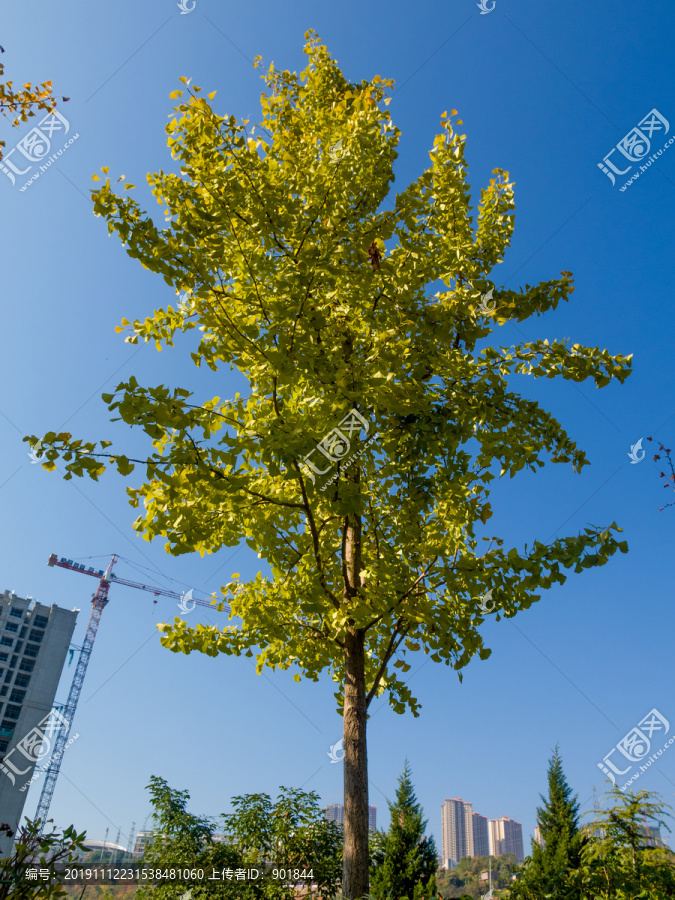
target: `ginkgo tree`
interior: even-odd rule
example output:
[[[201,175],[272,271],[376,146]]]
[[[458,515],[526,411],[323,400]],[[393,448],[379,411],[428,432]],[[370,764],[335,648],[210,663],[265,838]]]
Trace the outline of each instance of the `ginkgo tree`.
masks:
[[[487,613],[480,599],[490,589],[498,619],[527,608],[549,587],[626,549],[615,523],[519,550],[485,535],[492,478],[543,466],[545,458],[580,470],[589,461],[557,420],[508,386],[516,374],[608,384],[628,377],[631,358],[557,339],[500,347],[492,340],[500,326],[552,310],[573,292],[571,273],[518,291],[499,288],[489,274],[502,261],[513,230],[513,191],[506,172],[496,169],[473,214],[465,160],[465,139],[454,111],[442,115],[426,171],[388,201],[400,133],[386,111],[393,82],[379,78],[350,84],[315,33],[308,32],[304,50],[310,61],[300,75],[269,66],[259,125],[220,115],[186,78],[166,133],[176,171],[148,175],[148,182],[166,217],[158,225],[130,194],[117,193],[108,177],[93,190],[94,210],[143,266],[161,276],[183,299],[123,325],[130,343],[154,341],[159,350],[196,328],[201,333],[191,360],[216,372],[235,368],[248,379],[248,394],[228,400],[196,395],[178,386],[143,387],[132,377],[103,398],[110,411],[151,438],[147,459],[131,459],[108,441],[92,442],[50,432],[43,436],[46,469],[65,462],[66,478],[84,475],[97,479],[110,464],[127,477],[139,462],[145,466],[145,482],[127,488],[131,504],[143,510],[133,527],[147,540],[162,536],[170,554],[209,554],[244,542],[263,559],[266,568],[245,583],[235,574],[216,600],[230,603],[235,621],[223,628],[174,622],[159,625],[164,646],[176,652],[257,656],[257,668],[293,669],[296,680],[332,675],[344,730],[344,851],[342,893],[351,900],[368,890],[368,800],[366,722],[371,701],[385,692],[394,711],[418,713],[418,704],[405,680],[412,654],[421,651],[459,671],[475,656],[490,656],[479,631]]]

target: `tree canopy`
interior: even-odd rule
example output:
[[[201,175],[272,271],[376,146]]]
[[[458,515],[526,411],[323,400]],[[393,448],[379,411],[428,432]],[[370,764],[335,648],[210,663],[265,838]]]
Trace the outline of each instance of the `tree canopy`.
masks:
[[[264,78],[272,93],[262,95],[264,139],[231,116],[218,116],[194,87],[176,109],[167,141],[181,171],[147,176],[169,224],[160,229],[132,197],[115,194],[109,179],[93,193],[96,211],[121,238],[129,255],[190,298],[189,312],[172,305],[134,323],[128,340],[172,346],[177,334],[199,328],[202,337],[192,357],[196,366],[235,367],[250,380],[248,397],[195,399],[182,388],[143,388],[133,376],[104,398],[124,422],[143,428],[155,446],[145,463],[147,483],[128,490],[131,505],[145,507],[134,528],[147,539],[164,536],[168,552],[207,554],[244,541],[268,563],[272,575],[222,587],[241,625],[190,629],[183,619],[163,628],[165,645],[184,652],[242,653],[259,646],[258,667],[295,668],[314,680],[326,667],[344,683],[344,637],[349,628],[367,632],[366,677],[371,697],[387,687],[393,709],[417,711],[417,702],[390,663],[397,652],[400,675],[410,669],[403,656],[421,648],[460,670],[477,653],[484,657],[479,596],[492,585],[501,614],[510,617],[539,598],[537,591],[565,581],[562,569],[599,566],[626,543],[615,541],[615,524],[519,551],[496,546],[479,553],[476,525],[491,517],[488,485],[494,478],[544,466],[543,455],[579,470],[589,462],[561,425],[538,405],[507,389],[511,373],[605,384],[630,374],[630,358],[564,341],[535,341],[508,348],[475,347],[499,326],[556,308],[573,291],[570,272],[558,280],[494,293],[496,312],[479,309],[490,270],[501,262],[513,229],[513,188],[501,170],[482,193],[474,227],[464,159],[465,140],[444,113],[427,170],[395,199],[392,210],[378,211],[388,194],[400,131],[390,123],[383,79],[349,85],[316,36],[304,48],[311,61],[301,77],[272,68]],[[356,408],[378,439],[349,471],[340,470],[340,448],[332,444],[339,480],[325,493],[304,460]],[[51,432],[42,437],[48,469],[62,456],[68,474],[101,476],[106,455],[127,476],[135,462],[96,445]],[[358,568],[352,581],[344,571],[350,521],[359,521]],[[371,240],[392,242],[378,270],[371,270],[365,251]],[[424,289],[440,281],[447,288],[428,297]],[[341,426],[352,440],[359,419]],[[336,142],[342,145],[339,157],[329,155]]]

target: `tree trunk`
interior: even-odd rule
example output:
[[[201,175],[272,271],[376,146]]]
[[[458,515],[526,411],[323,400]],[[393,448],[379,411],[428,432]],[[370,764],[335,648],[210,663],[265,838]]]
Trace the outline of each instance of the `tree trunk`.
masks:
[[[345,640],[345,680],[343,729],[344,767],[344,836],[342,893],[345,900],[359,900],[369,891],[368,799],[368,783],[366,729],[367,714],[365,676],[365,637],[364,632],[350,629]]]

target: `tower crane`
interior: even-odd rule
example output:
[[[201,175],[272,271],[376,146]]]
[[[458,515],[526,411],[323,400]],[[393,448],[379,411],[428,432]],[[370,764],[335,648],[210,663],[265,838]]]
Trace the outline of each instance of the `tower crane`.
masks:
[[[55,740],[50,762],[46,770],[45,778],[36,813],[36,819],[40,818],[42,827],[46,821],[60,768],[67,737],[73,721],[103,609],[108,604],[108,593],[111,584],[119,584],[151,592],[156,596],[165,596],[180,600],[185,612],[195,607],[186,607],[187,602],[214,609],[210,602],[192,597],[192,590],[182,594],[173,591],[120,578],[112,572],[119,555],[113,554],[106,570],[96,570],[52,553],[47,564],[99,578],[98,590],[92,596],[92,611],[66,703],[61,712],[62,720]],[[222,604],[226,610],[230,609],[229,604]]]

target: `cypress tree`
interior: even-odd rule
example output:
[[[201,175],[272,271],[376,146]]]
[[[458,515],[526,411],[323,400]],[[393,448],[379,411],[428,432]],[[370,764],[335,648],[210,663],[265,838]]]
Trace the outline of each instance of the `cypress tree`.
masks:
[[[371,869],[371,896],[377,900],[386,900],[390,897],[400,900],[423,900],[436,896],[435,885],[435,874],[438,864],[436,849],[433,837],[425,837],[427,820],[423,819],[423,810],[417,800],[412,783],[410,767],[406,759],[403,772],[399,778],[395,804],[388,803],[391,820],[389,831],[385,834],[381,832],[374,840],[373,863]]]
[[[585,840],[580,830],[579,817],[579,805],[564,775],[559,750],[557,745],[548,766],[548,798],[541,797],[542,805],[536,811],[543,847],[533,840],[531,856],[526,862],[510,895],[519,900],[539,900],[544,897],[554,900],[572,900],[573,894],[570,885],[570,874],[579,867],[581,850]]]

